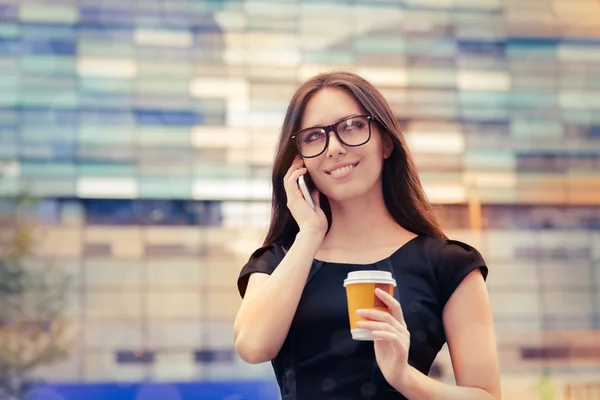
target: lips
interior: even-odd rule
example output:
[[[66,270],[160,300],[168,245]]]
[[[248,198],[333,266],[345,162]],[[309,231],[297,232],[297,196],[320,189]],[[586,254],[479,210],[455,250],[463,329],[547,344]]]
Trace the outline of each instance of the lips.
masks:
[[[342,175],[349,172],[350,171],[360,163],[358,162],[354,163],[346,163],[337,165],[332,168],[325,171],[326,173],[335,177],[336,176]]]

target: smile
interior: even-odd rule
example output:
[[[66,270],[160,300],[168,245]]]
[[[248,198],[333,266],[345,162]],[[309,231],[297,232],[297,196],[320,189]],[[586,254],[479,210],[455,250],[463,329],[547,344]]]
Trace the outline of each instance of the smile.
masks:
[[[339,178],[344,177],[350,174],[353,170],[359,163],[358,162],[356,163],[347,165],[331,170],[325,172],[335,178]]]

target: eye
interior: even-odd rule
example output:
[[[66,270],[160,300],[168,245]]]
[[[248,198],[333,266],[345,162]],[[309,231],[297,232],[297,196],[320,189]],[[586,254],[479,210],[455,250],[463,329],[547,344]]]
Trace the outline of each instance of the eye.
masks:
[[[305,132],[302,137],[302,142],[306,143],[322,139],[325,137],[325,132],[321,129],[316,129],[316,130]]]

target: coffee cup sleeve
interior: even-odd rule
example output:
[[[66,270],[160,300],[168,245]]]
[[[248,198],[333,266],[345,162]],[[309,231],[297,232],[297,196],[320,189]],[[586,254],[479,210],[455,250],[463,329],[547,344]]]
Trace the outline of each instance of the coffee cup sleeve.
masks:
[[[446,240],[442,245],[433,266],[441,298],[442,309],[453,293],[467,275],[475,270],[480,269],[484,280],[486,280],[488,275],[488,268],[485,261],[479,251],[467,244],[456,240]]]
[[[270,275],[284,258],[286,251],[282,245],[278,244],[272,244],[258,248],[258,249],[253,252],[248,261],[241,269],[237,282],[238,290],[242,298],[244,297],[249,279],[250,275],[253,273],[264,273]]]

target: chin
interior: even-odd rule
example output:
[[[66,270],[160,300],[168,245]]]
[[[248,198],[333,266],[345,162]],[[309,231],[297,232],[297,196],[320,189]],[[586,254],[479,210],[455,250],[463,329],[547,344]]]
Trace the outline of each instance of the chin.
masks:
[[[342,202],[362,197],[366,195],[369,191],[367,187],[363,187],[357,188],[350,186],[346,187],[341,187],[331,190],[324,192],[324,193],[330,201],[337,202]]]

